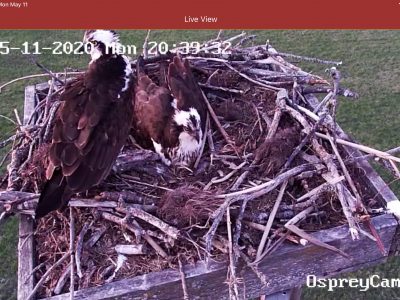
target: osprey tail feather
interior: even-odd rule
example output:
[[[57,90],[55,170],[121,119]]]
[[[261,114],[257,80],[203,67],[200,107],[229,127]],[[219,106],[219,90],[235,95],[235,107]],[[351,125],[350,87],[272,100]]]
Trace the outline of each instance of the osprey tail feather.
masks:
[[[67,204],[71,195],[67,187],[66,181],[63,177],[61,170],[55,170],[51,179],[47,181],[41,194],[39,200],[38,204],[35,211],[35,218],[38,219],[46,215],[52,211],[65,207]]]

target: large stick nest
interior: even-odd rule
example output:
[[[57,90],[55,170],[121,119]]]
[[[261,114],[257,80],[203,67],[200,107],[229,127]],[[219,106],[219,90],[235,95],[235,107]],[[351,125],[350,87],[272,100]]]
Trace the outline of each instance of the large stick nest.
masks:
[[[79,260],[80,276],[75,276],[75,289],[99,285],[110,281],[177,266],[178,258],[190,263],[209,256],[216,260],[236,261],[240,254],[252,261],[261,257],[255,253],[270,253],[282,243],[303,243],[308,237],[295,235],[284,225],[295,224],[305,233],[348,223],[356,239],[358,233],[355,224],[368,214],[367,210],[378,205],[370,189],[363,184],[364,173],[345,153],[335,139],[341,137],[330,113],[335,106],[339,95],[356,96],[353,92],[339,87],[338,70],[331,69],[332,78],[324,79],[306,72],[288,62],[270,46],[245,46],[249,39],[243,34],[231,40],[238,43],[229,54],[213,55],[202,52],[189,58],[194,72],[212,108],[205,146],[197,167],[192,169],[163,166],[156,153],[139,148],[131,137],[108,178],[100,185],[81,195],[76,195],[72,200],[76,236],[74,243]],[[47,151],[59,95],[63,88],[54,79],[49,88],[37,91],[38,104],[29,124],[21,128],[14,142],[12,161],[9,166],[8,189],[39,194],[43,185]],[[52,213],[39,221],[35,232],[37,268],[34,275],[39,279],[65,253],[70,250],[70,225],[69,210]],[[68,259],[58,266],[45,281],[40,291],[42,297],[68,291],[70,266]],[[148,74],[157,82],[161,65],[169,61],[168,55],[145,59]],[[314,109],[307,100],[310,93],[331,93],[317,113],[311,113]],[[143,254],[129,255],[119,252],[117,245],[143,245]],[[31,199],[14,207],[14,211],[30,213],[37,200]],[[346,177],[339,160],[343,160],[350,177]],[[269,229],[265,226],[270,218],[274,221]],[[323,133],[329,139],[316,136],[315,132]],[[278,208],[273,210],[277,199],[282,200]],[[268,238],[259,244],[265,231]],[[227,226],[227,216],[232,224]],[[333,150],[337,144],[338,154]],[[335,63],[317,60],[329,64]]]

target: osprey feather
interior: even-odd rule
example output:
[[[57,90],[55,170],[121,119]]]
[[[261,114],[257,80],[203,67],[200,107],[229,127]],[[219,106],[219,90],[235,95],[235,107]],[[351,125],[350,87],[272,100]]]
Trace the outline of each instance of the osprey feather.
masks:
[[[202,138],[204,134],[206,114],[206,108],[203,99],[203,95],[193,75],[187,60],[183,62],[177,55],[169,65],[166,77],[166,84],[157,85],[144,73],[143,60],[140,56],[137,63],[137,82],[135,88],[134,120],[133,124],[134,130],[134,135],[138,142],[144,147],[151,145],[160,156],[163,162],[168,165],[174,164],[187,166],[191,164],[196,158],[200,151]],[[161,70],[162,77],[165,70]]]
[[[131,98],[133,85],[131,64],[125,55],[117,54],[107,47],[115,47],[119,45],[119,37],[114,31],[106,30],[90,30],[85,32],[84,42],[91,55],[91,61],[87,71],[81,76],[68,83],[60,97],[61,104],[58,111],[53,131],[52,141],[49,152],[49,164],[46,171],[47,181],[41,194],[36,211],[36,219],[41,217],[52,211],[65,206],[73,194],[86,191],[93,186],[98,184],[108,175],[113,164],[126,141],[131,126],[132,112],[132,102]]]

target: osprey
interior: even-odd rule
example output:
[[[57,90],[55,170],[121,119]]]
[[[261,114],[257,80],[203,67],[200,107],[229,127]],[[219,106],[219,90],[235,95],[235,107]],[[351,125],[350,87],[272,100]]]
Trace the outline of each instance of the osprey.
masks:
[[[160,156],[163,162],[168,165],[174,164],[178,165],[189,166],[196,158],[200,151],[202,138],[204,134],[206,114],[206,108],[204,102],[202,93],[193,75],[187,60],[183,62],[179,57],[175,56],[169,65],[166,77],[166,84],[158,85],[151,80],[144,72],[143,67],[143,60],[140,56],[137,62],[137,82],[135,88],[134,121],[133,123],[134,133],[138,143],[145,147],[151,145]],[[161,70],[161,77],[163,76],[164,70]]]
[[[84,41],[84,46],[91,56],[91,61],[85,74],[75,79],[66,85],[65,90],[60,97],[61,104],[57,113],[49,153],[49,164],[46,171],[47,181],[41,194],[36,211],[36,219],[41,217],[52,211],[65,206],[73,194],[86,191],[93,186],[99,184],[108,174],[121,149],[125,143],[131,127],[132,113],[133,108],[131,99],[133,83],[132,71],[130,63],[127,57],[113,51],[120,46],[119,37],[114,31],[104,30],[90,30],[85,32]]]

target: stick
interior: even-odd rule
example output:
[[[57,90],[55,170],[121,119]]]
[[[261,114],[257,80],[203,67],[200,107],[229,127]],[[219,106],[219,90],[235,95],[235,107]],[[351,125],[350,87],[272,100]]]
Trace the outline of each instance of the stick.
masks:
[[[68,278],[69,275],[70,277],[71,267],[69,263],[68,265],[64,271],[61,275],[57,282],[57,283],[54,289],[54,294],[58,295],[59,294],[63,291],[62,290],[64,287]]]
[[[134,216],[158,228],[165,233],[175,239],[177,239],[179,235],[179,230],[171,226],[154,216],[140,209],[139,209],[132,207],[118,207],[117,206],[116,211]]]
[[[326,116],[326,114],[323,114],[320,118],[317,123],[316,122],[310,131],[303,139],[300,143],[295,149],[290,156],[282,169],[285,170],[287,169],[296,157],[301,151],[302,149],[310,140],[315,134],[316,130],[317,130],[324,120]]]
[[[341,250],[317,239],[312,236],[299,228],[293,224],[285,224],[285,228],[286,228],[301,237],[305,239],[311,243],[315,245],[332,251],[336,253],[341,255],[346,258],[352,260],[352,258],[347,254]]]
[[[87,232],[89,228],[89,223],[87,222],[86,221],[81,231],[78,236],[78,240],[77,240],[75,257],[77,273],[80,279],[81,278],[84,277],[83,276],[81,268],[81,256],[83,245],[83,241],[84,237]]]
[[[149,30],[148,29],[147,34],[144,41],[143,48],[143,58],[146,59],[148,58],[148,42],[151,30]]]
[[[239,253],[240,257],[244,260],[248,267],[250,267],[252,270],[260,280],[263,285],[263,287],[267,287],[268,286],[268,282],[266,277],[264,273],[260,271],[259,270],[257,266],[252,264],[249,257],[246,256],[243,252],[238,249],[234,249]]]
[[[332,92],[332,88],[331,87],[311,86],[304,86],[300,89],[303,95],[321,93],[328,93]],[[350,90],[349,89],[339,88],[337,92],[338,95],[350,98],[358,99],[360,97],[357,93]]]
[[[180,273],[181,282],[183,293],[183,299],[186,300],[190,300],[190,299],[187,287],[185,275],[183,268],[183,266],[180,257],[178,256],[179,273]]]
[[[208,190],[211,186],[213,184],[221,183],[226,181],[228,180],[242,168],[248,163],[245,161],[240,164],[240,165],[235,168],[229,173],[223,177],[221,178],[214,178],[205,186],[203,190]]]
[[[280,184],[282,184],[285,180],[297,175],[302,172],[307,171],[314,168],[315,166],[308,164],[303,164],[278,175],[277,177],[272,180],[256,186],[239,191],[226,194],[216,195],[216,198],[233,198],[238,196],[242,196],[248,194],[256,194],[257,192],[257,197],[265,194],[273,189]],[[236,200],[243,200],[243,198],[240,198]],[[256,197],[252,197],[253,200]]]
[[[49,268],[41,278],[33,289],[32,291],[27,298],[27,300],[33,300],[38,290],[42,285],[43,283],[54,269],[64,262],[67,258],[71,256],[71,253],[68,251],[52,266]]]
[[[333,181],[327,182],[326,182],[308,192],[295,200],[297,204],[298,203],[301,202],[307,199],[328,189],[331,185],[335,185],[337,183],[341,182],[344,178],[345,177],[341,176],[337,178],[336,177]]]
[[[63,86],[65,85],[65,82],[64,82],[58,78],[55,74],[45,67],[40,63],[37,61],[32,57],[32,61],[41,69],[47,73],[51,77],[56,81]]]
[[[381,158],[398,162],[400,162],[400,158],[394,156],[385,152],[371,148],[370,147],[354,143],[338,138],[336,140],[337,143],[354,148],[373,155],[377,156]],[[316,136],[325,139],[329,141],[329,137],[327,135],[320,133],[316,132]]]
[[[283,198],[284,193],[288,183],[287,179],[282,185],[277,198],[275,202],[274,206],[270,214],[264,231],[257,251],[256,258],[256,260],[260,258],[264,250],[265,244],[267,239],[278,209]]]
[[[268,193],[286,180],[292,177],[297,175],[302,172],[307,171],[311,168],[315,168],[315,165],[305,164],[296,167],[290,170],[279,175],[274,179],[266,183],[244,190],[227,194],[217,195],[214,197],[225,199],[224,203],[221,204],[218,209],[213,212],[212,216],[213,222],[208,231],[204,236],[204,238],[206,241],[206,248],[209,253],[211,246],[211,242],[227,208],[233,203],[241,200],[245,200],[249,201],[257,198]]]
[[[286,222],[285,227],[288,225],[292,225],[297,223],[304,219],[304,218],[314,210],[314,207],[308,207],[296,215],[288,221]]]
[[[359,237],[355,219],[349,206],[349,204],[345,197],[344,190],[344,186],[340,182],[335,185],[336,186],[337,194],[343,210],[343,212],[348,222],[349,226],[349,230],[353,240],[358,239]],[[339,178],[340,176],[332,157],[314,137],[311,142],[313,149],[319,157],[324,163],[327,167],[331,178]],[[286,111],[300,123],[308,134],[311,130],[311,127],[305,118],[297,111],[289,107],[286,107]],[[317,137],[320,134],[316,133]]]
[[[284,57],[296,59],[296,60],[300,60],[310,62],[323,64],[334,65],[341,65],[342,63],[342,61],[337,61],[327,60],[311,57],[297,55],[289,53],[279,52],[273,52],[268,51],[271,55]]]
[[[233,145],[233,143],[231,139],[225,130],[220,123],[217,116],[214,111],[207,98],[203,91],[201,91],[206,105],[211,116],[218,129],[222,135],[227,144]]]
[[[4,84],[0,86],[0,93],[1,93],[3,88],[14,83],[22,80],[26,80],[34,78],[45,77],[51,77],[51,75],[47,73],[43,73],[39,74],[34,74],[21,77],[17,78],[5,83]],[[71,72],[68,74],[73,75],[80,75],[85,73],[83,72]],[[65,73],[63,72],[55,72],[57,73],[53,73],[53,75],[58,76],[62,75]]]
[[[204,84],[199,82],[198,85],[203,88],[208,89],[220,91],[236,94],[244,94],[244,91],[242,90],[235,89],[223,87],[216,86],[208,84]]]
[[[143,230],[139,225],[138,223],[134,221],[134,226],[124,221],[124,219],[118,217],[112,214],[106,212],[102,212],[102,217],[107,220],[115,223],[132,232],[136,235],[138,235],[138,231],[143,231]],[[150,237],[147,233],[143,233],[143,237],[149,244],[161,257],[166,258],[168,257],[168,254],[156,243],[152,237]]]
[[[229,284],[230,288],[230,295],[231,293],[231,283],[233,286],[234,295],[231,295],[230,299],[239,299],[239,295],[237,283],[235,262],[236,261],[233,249],[232,231],[231,226],[230,209],[228,206],[226,213],[227,224],[228,240],[229,262],[230,262],[229,266],[230,274]]]
[[[362,200],[361,202],[361,197],[356,188],[354,182],[351,177],[348,171],[346,166],[343,161],[339,152],[333,140],[328,133],[327,136],[329,137],[329,141],[331,145],[336,157],[338,160],[345,177],[350,187],[358,202],[359,207],[363,207]],[[363,208],[364,212],[365,211],[367,209]]]

